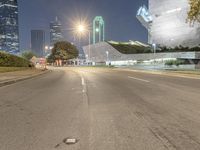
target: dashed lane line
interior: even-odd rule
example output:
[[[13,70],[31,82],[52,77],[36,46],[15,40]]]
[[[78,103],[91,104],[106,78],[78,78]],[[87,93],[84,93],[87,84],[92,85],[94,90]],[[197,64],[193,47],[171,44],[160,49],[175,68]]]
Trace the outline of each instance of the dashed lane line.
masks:
[[[138,78],[132,77],[133,76],[128,76],[128,78],[140,81],[144,82],[149,83],[150,81]]]

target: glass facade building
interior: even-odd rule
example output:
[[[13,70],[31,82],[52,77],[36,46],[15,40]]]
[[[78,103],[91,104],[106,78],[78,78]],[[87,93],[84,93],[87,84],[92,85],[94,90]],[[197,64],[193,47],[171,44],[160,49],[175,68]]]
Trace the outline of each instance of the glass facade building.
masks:
[[[152,20],[152,22],[146,27],[149,32],[149,43],[151,44],[155,43],[155,44],[163,46],[172,47],[179,46],[179,45],[191,47],[198,46],[200,43],[200,24],[198,23],[191,25],[186,21],[187,19],[187,13],[189,10],[189,5],[188,0],[176,0],[178,1],[172,0],[149,0],[149,8],[148,12],[151,16]]]
[[[8,53],[17,54],[19,53],[19,34],[18,17],[18,7],[17,0],[1,0],[0,3],[0,50],[8,52]]]
[[[137,18],[142,24],[145,28],[149,29],[150,27],[151,22],[152,24],[153,19],[146,6],[145,5],[141,7],[140,7],[138,11],[136,16]]]
[[[51,22],[50,25],[50,44],[52,47],[55,43],[63,40],[62,25],[58,20],[57,16],[55,20],[56,21]]]
[[[44,56],[45,42],[45,31],[41,30],[32,30],[31,33],[31,48],[32,52],[38,56],[38,57],[42,57]]]
[[[93,44],[100,42],[105,41],[105,23],[102,16],[96,16],[93,21]]]

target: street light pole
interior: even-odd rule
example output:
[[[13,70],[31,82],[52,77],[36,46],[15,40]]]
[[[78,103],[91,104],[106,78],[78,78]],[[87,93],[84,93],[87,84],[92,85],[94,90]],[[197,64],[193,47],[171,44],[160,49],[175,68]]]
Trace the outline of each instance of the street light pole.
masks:
[[[154,43],[151,45],[153,46],[154,56],[154,70],[155,68],[155,63],[156,57],[155,59],[156,55],[156,44]]]
[[[88,29],[84,26],[86,25],[80,24],[77,28],[77,30],[81,36],[84,32],[88,32],[88,36],[89,46],[88,59],[90,63],[91,60],[91,34],[90,29]]]
[[[108,66],[109,64],[109,52],[107,51],[106,50],[107,60]]]
[[[90,64],[91,52],[91,33],[89,29],[89,62]]]

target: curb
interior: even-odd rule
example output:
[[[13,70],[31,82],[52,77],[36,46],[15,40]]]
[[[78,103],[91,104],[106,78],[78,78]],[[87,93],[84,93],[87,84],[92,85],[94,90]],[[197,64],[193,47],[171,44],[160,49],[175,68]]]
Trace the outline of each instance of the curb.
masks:
[[[23,81],[30,79],[32,79],[41,75],[47,74],[48,73],[52,71],[50,70],[48,70],[34,75],[32,75],[28,77],[21,78],[7,81],[4,82],[0,82],[0,87],[1,87],[13,84],[18,82]]]

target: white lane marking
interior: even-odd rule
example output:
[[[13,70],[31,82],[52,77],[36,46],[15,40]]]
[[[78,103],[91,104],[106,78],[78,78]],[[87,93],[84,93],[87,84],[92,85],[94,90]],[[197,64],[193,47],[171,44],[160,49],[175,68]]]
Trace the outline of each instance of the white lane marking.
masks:
[[[149,83],[150,81],[142,79],[129,76],[128,77],[128,78],[138,80],[140,81]]]
[[[83,85],[85,85],[85,81],[83,77],[81,78],[82,84]]]
[[[87,93],[86,83],[84,77],[81,77],[81,81],[83,89],[82,88],[82,93]]]

